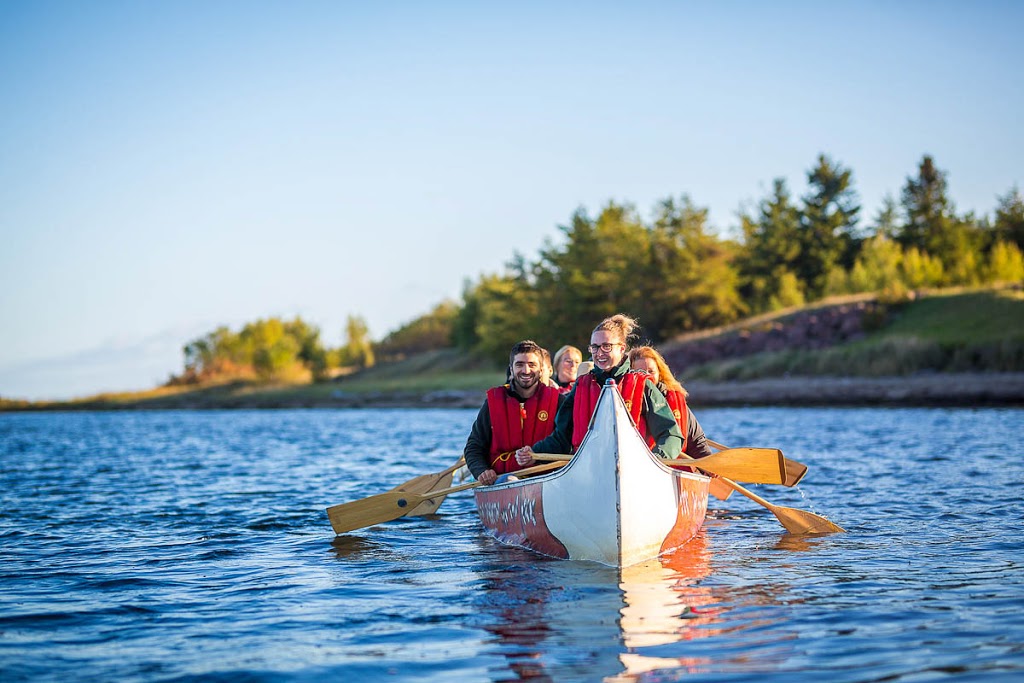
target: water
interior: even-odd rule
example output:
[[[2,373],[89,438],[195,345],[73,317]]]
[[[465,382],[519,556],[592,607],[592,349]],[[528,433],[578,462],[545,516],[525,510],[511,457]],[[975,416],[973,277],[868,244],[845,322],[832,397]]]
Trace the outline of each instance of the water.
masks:
[[[335,539],[323,507],[380,492],[419,474],[441,470],[458,459],[475,410],[250,411],[0,414],[0,679],[5,680],[229,681],[416,680],[506,681],[524,679],[568,681],[774,680],[847,681],[1011,680],[1024,676],[1024,554],[1021,544],[1024,411],[1017,409],[754,409],[705,410],[698,415],[710,436],[729,445],[777,446],[811,467],[799,488],[750,487],[772,502],[823,514],[850,533],[814,538],[789,537],[771,513],[737,494],[724,503],[713,500],[706,528],[691,545],[667,559],[623,572],[589,563],[551,560],[497,544],[482,532],[469,491],[450,496],[435,517],[400,520]]]

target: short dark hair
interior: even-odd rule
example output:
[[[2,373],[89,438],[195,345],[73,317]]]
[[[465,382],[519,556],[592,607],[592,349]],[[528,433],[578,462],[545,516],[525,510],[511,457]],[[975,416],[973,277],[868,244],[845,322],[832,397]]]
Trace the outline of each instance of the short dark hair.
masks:
[[[545,350],[538,344],[531,340],[523,340],[518,342],[512,347],[509,358],[509,366],[511,367],[514,363],[515,356],[522,353],[534,353],[539,355],[543,361]]]

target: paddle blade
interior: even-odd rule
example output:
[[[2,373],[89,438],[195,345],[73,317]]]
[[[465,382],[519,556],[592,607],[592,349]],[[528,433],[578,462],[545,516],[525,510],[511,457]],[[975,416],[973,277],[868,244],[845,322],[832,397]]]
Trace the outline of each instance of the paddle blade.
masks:
[[[705,472],[749,483],[766,484],[783,484],[786,480],[785,459],[779,449],[761,448],[734,448],[713,453],[703,458],[668,461],[675,466],[695,467]]]
[[[391,491],[327,508],[327,512],[331,525],[337,535],[357,529],[376,525],[402,517],[422,502],[422,496],[404,491]]]
[[[808,467],[800,462],[786,458],[784,458],[785,468],[785,475],[782,484],[788,487],[796,486],[802,479],[808,471]],[[709,439],[706,441],[711,447],[721,450],[728,450],[727,446]]]
[[[836,533],[846,532],[843,528],[825,518],[810,512],[792,508],[777,506],[770,506],[771,510],[789,533],[800,535]]]
[[[719,500],[724,501],[728,499],[733,494],[733,489],[727,485],[718,478],[712,478],[709,485],[709,493]]]
[[[713,463],[711,471],[715,474],[737,480],[761,484],[782,484],[785,480],[785,458],[780,450],[769,448],[735,448],[718,452],[697,461],[697,467],[702,469],[706,467],[704,460],[709,466]]]
[[[800,462],[786,458],[785,461],[785,480],[784,485],[788,487],[796,486],[803,478],[807,472],[808,467]]]

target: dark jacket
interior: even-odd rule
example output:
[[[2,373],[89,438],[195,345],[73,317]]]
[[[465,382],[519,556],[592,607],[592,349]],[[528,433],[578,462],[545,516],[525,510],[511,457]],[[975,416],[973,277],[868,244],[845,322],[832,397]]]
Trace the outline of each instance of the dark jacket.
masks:
[[[685,441],[686,445],[685,451],[687,455],[693,458],[699,458],[704,457],[712,453],[711,447],[707,442],[706,436],[696,417],[687,404],[688,417],[687,422],[687,433]],[[668,393],[668,389],[665,384],[659,382],[657,386],[664,396]]]

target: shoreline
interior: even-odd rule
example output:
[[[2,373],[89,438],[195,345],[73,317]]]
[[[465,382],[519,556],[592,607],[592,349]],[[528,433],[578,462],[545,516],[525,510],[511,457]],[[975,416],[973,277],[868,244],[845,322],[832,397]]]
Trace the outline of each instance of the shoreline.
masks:
[[[683,383],[690,395],[688,401],[695,409],[750,406],[771,407],[1024,407],[1024,372],[1012,373],[934,373],[903,377],[787,377],[721,382],[694,380]],[[7,405],[0,408],[0,412],[44,412],[59,411],[253,409],[344,408],[394,408],[407,409],[440,408],[480,408],[484,399],[485,390],[461,390],[346,392],[342,385],[331,391],[305,394],[296,390],[280,391],[269,390],[211,394],[201,392],[127,401],[88,400],[64,403]]]
[[[689,393],[688,403],[696,408],[758,406],[801,407],[952,407],[1024,407],[1024,373],[967,373],[945,374],[935,373],[908,377],[787,377],[725,382],[693,381],[684,383]],[[370,397],[352,398],[365,407],[479,407],[483,400],[483,392],[433,392],[417,397],[379,396],[379,403]]]
[[[750,405],[861,407],[868,406],[891,407],[927,407],[1024,406],[1024,373],[932,373],[903,377],[789,377],[729,382],[714,382],[694,381],[686,383],[692,406],[720,407]]]

